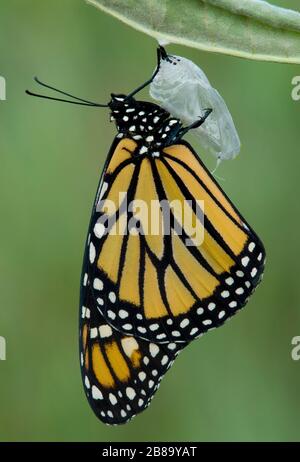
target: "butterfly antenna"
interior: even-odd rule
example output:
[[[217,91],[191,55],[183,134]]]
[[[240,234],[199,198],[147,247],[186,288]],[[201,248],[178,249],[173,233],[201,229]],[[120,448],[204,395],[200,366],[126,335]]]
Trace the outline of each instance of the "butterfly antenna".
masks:
[[[26,90],[26,92],[28,95],[46,99],[64,102],[72,104],[76,104],[81,105],[99,107],[108,107],[108,105],[101,104],[97,103],[77,97],[71,94],[58,89],[57,88],[44,83],[37,78],[39,77],[34,77],[34,80],[40,85],[44,87],[66,96],[70,97],[78,101],[72,101],[60,98],[57,98],[39,94]]]

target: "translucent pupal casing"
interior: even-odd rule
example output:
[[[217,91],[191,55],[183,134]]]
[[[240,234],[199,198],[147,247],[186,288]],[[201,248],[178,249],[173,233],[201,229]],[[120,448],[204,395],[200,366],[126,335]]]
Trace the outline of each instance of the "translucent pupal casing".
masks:
[[[171,115],[180,119],[184,124],[188,125],[194,122],[203,114],[203,110],[207,108],[213,108],[212,112],[203,125],[191,131],[197,137],[200,144],[205,150],[221,160],[234,158],[240,152],[240,140],[231,115],[227,107],[225,102],[217,90],[213,88],[203,71],[192,61],[182,57],[173,55],[166,58],[162,58],[160,64],[160,69],[150,86],[150,93],[151,97],[158,101],[163,108],[170,112]]]

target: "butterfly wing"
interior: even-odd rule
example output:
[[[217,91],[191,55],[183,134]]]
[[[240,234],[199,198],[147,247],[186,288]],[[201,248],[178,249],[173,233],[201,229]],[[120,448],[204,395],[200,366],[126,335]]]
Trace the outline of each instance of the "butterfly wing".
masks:
[[[99,184],[91,219],[84,259],[81,283],[80,310],[80,361],[83,384],[87,398],[94,412],[101,421],[108,424],[121,424],[129,421],[137,414],[143,411],[149,404],[157,390],[164,375],[171,366],[179,352],[185,347],[186,343],[177,344],[173,342],[166,345],[157,344],[120,332],[111,325],[107,319],[107,311],[99,302],[101,290],[101,281],[94,278],[91,285],[90,273],[93,267],[91,263],[91,244],[94,240],[91,236],[99,215],[97,208],[102,198],[107,196],[108,183],[113,183],[113,175],[122,170],[122,166],[128,163],[128,150],[134,147],[130,140],[121,141],[116,137],[109,154]],[[111,248],[110,258],[116,258],[116,247]],[[126,188],[122,185],[120,191]],[[100,251],[95,249],[95,253]]]
[[[81,295],[80,336],[80,360],[83,384],[88,401],[98,418],[106,424],[120,424],[128,421],[147,407],[159,387],[161,379],[172,364],[177,355],[184,345],[173,343],[166,345],[155,344],[138,338],[122,334],[110,326],[97,307],[92,293],[89,279],[84,279]]]
[[[136,155],[137,142],[125,138],[117,143],[106,167],[101,187],[98,192],[91,221],[88,253],[87,272],[95,304],[109,324],[121,332],[156,343],[187,342],[212,328],[217,327],[243,307],[261,279],[264,267],[265,252],[261,241],[229,200],[194,152],[188,143],[181,143],[163,149],[158,157]],[[186,202],[191,216],[191,222],[186,223],[181,214]],[[151,203],[165,204],[157,208],[153,219]],[[193,230],[198,230],[203,237],[198,243]]]

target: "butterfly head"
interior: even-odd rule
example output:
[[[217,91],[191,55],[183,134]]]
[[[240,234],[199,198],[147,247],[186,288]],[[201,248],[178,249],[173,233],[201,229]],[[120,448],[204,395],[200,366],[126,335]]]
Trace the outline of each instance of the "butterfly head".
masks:
[[[182,126],[180,120],[170,117],[169,113],[157,105],[149,102],[135,100],[132,96],[120,95],[111,94],[111,102],[107,104],[111,110],[111,115],[110,120],[115,122],[117,128],[119,133],[119,137],[126,136],[131,138],[138,143],[138,154],[148,155],[150,153],[157,155],[158,150],[164,146],[169,145],[178,134]]]
[[[117,127],[119,131],[125,132],[128,127],[132,124],[134,115],[133,114],[135,111],[137,103],[133,97],[128,97],[122,94],[111,94],[111,100],[108,105],[111,111],[110,121],[115,121]]]

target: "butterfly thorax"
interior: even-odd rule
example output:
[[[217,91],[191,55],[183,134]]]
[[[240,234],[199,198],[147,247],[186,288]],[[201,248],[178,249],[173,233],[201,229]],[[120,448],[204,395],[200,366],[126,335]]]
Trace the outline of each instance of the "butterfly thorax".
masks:
[[[111,121],[115,121],[119,138],[127,137],[137,141],[138,147],[136,151],[137,155],[151,155],[157,158],[163,148],[174,143],[178,136],[182,128],[182,124],[180,120],[170,116],[168,112],[156,104],[142,101],[138,101],[131,97],[127,97],[124,95],[112,95],[112,99],[109,105],[111,112]]]

